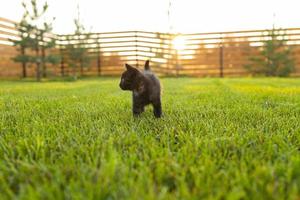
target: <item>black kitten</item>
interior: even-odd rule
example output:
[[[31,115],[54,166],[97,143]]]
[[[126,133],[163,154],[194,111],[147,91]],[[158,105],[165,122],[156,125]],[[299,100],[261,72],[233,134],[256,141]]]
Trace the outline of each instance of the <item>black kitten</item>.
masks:
[[[143,112],[146,105],[151,104],[153,105],[154,116],[158,118],[162,116],[161,97],[161,90],[160,83],[158,79],[151,71],[149,65],[149,60],[147,60],[144,68],[144,72],[141,72],[137,69],[127,64],[126,65],[126,71],[122,74],[121,81],[119,85],[122,90],[128,90],[132,91],[133,105],[133,116],[137,116]]]

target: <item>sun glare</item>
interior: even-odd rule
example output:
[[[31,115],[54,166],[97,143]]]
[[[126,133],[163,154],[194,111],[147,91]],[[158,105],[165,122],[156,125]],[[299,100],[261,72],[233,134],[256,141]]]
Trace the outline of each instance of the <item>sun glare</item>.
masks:
[[[174,49],[179,50],[184,50],[186,47],[186,41],[182,36],[178,36],[174,38],[172,42]]]

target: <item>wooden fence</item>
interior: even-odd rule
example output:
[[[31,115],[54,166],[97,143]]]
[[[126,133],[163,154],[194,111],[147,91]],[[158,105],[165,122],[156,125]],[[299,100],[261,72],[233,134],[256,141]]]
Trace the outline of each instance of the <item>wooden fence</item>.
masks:
[[[3,18],[0,17],[0,77],[21,77],[22,75],[22,67],[20,63],[13,62],[13,58],[18,54],[17,48],[13,46],[13,42],[10,40],[18,40],[19,38],[18,32],[15,27],[15,22],[11,20]],[[36,70],[35,65],[31,64],[27,64],[26,70],[27,72],[27,76],[32,77],[36,75]],[[57,66],[49,66],[49,74],[56,75],[58,75],[59,71],[57,70]],[[45,39],[46,40],[48,40],[53,37],[56,37],[56,35],[47,35]]]
[[[84,46],[88,49],[91,60],[89,66],[82,71],[83,75],[119,75],[124,69],[124,64],[128,63],[142,69],[145,60],[150,59],[152,68],[157,74],[163,75],[212,76],[210,77],[237,76],[245,76],[249,74],[244,67],[249,61],[250,56],[258,55],[259,50],[262,46],[262,42],[269,39],[267,30],[254,30],[252,31],[223,32],[217,33],[177,34],[158,33],[141,31],[134,31],[103,33],[90,33],[88,39],[83,40],[84,35],[79,36],[69,35],[56,35],[57,43],[57,48],[62,56],[62,60],[60,64],[53,66],[48,66],[48,73],[54,76],[69,75],[71,71],[65,51],[65,46],[68,44],[82,43],[84,40]],[[0,18],[0,76],[5,77],[11,76],[14,77],[21,75],[21,65],[13,62],[11,58],[16,55],[16,51],[9,40],[18,38],[17,32],[14,27],[14,22],[6,19]],[[292,54],[295,59],[296,69],[292,76],[300,76],[300,28],[283,29],[288,40],[288,45],[292,46]],[[29,75],[33,76],[35,72],[34,66],[28,66]]]
[[[58,35],[58,43],[62,52],[62,55],[65,55],[64,51],[67,44],[83,43],[89,51],[91,62],[91,67],[84,70],[84,75],[119,75],[124,69],[124,64],[127,63],[142,69],[145,60],[150,59],[153,70],[160,74],[168,74],[168,67],[172,65],[173,59],[172,51],[170,44],[170,34],[135,31],[129,31],[127,32],[95,33],[89,34],[89,38],[83,42],[78,39],[78,36],[68,35]],[[61,68],[64,74],[69,73],[70,68],[67,65],[67,58],[63,57],[63,62]]]
[[[19,64],[15,63],[10,59],[17,54],[15,48],[11,46],[11,42],[8,41],[8,39],[16,39],[17,37],[17,32],[14,27],[14,22],[10,20],[2,18],[0,18],[0,76],[3,77],[7,77],[16,76],[20,73],[21,67],[19,67]]]

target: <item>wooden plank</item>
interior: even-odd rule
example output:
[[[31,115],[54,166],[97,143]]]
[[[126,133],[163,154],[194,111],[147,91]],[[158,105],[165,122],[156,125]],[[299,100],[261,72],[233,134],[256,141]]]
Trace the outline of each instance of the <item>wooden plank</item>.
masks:
[[[249,41],[251,42],[255,42],[266,41],[261,39],[269,36],[267,35],[266,35],[260,34],[262,35],[244,36],[231,36],[217,37],[199,38],[186,38],[185,37],[187,44],[192,43],[190,42],[194,43],[198,42],[202,44],[203,43],[207,43],[202,41],[205,41],[216,40],[215,44],[216,43],[220,43],[220,42],[224,43],[233,42],[238,42],[238,40],[241,40],[245,42]],[[299,34],[289,33],[284,34],[288,37],[289,36],[300,36],[300,32]],[[251,38],[259,38],[256,40],[251,40]],[[300,39],[295,39],[298,40]]]
[[[217,32],[211,32],[195,33],[189,33],[183,34],[189,36],[206,35],[223,34],[223,35],[228,34],[234,34],[251,33],[260,32],[264,32],[270,29],[261,29],[259,30],[249,30],[233,31]],[[291,31],[300,31],[300,28],[286,28],[282,30]]]
[[[7,31],[0,30],[0,34],[11,36],[18,37],[20,36],[16,33],[11,32]]]
[[[158,35],[165,37],[168,37],[168,33],[151,32],[143,31],[121,31],[117,32],[109,32],[95,33],[89,34],[90,36],[98,38],[106,38],[123,37],[128,37],[128,34],[130,34],[135,37],[135,36],[139,37],[152,38],[156,37]],[[73,34],[67,34],[63,35],[59,34],[56,36],[60,37],[73,36]],[[156,36],[151,36],[141,35],[143,34],[151,34]],[[125,35],[123,36],[114,36],[112,37],[108,35],[110,35]],[[87,34],[81,34],[84,35],[89,35]],[[130,35],[129,37],[131,37]]]
[[[10,39],[9,38],[1,37],[0,36],[0,41],[9,41],[10,43]]]
[[[6,18],[0,17],[0,21],[2,21],[8,23],[12,23],[13,24],[17,22],[14,21]]]
[[[4,24],[0,24],[0,28],[5,29],[12,30],[16,31],[16,28],[12,26],[9,26]]]

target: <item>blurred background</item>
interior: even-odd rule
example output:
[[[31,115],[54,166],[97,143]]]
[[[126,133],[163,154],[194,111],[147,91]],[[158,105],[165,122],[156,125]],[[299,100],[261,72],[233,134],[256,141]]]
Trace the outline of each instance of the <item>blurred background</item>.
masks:
[[[185,0],[113,0],[109,1],[81,0],[46,1],[42,0],[24,1],[13,0],[3,3],[0,9],[0,77],[35,77],[39,80],[45,78],[70,76],[74,78],[85,76],[119,75],[123,70],[124,63],[129,63],[141,69],[145,60],[150,59],[155,72],[163,76],[196,76],[200,77],[249,76],[298,76],[300,72],[299,62],[300,22],[300,13],[297,9],[299,3],[295,0],[264,0],[241,1],[235,0],[226,1],[216,0],[209,1]]]

